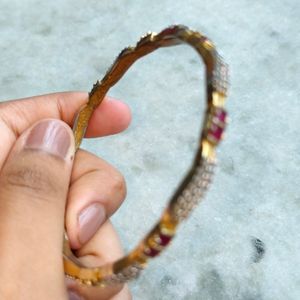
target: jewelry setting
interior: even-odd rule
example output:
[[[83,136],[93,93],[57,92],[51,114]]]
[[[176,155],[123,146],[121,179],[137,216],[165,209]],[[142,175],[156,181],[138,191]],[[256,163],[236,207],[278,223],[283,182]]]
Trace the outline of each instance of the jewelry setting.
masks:
[[[63,257],[64,261],[64,268],[66,275],[86,285],[93,286],[104,286],[126,282],[137,277],[146,266],[150,259],[159,255],[171,242],[180,223],[186,219],[204,196],[212,180],[215,164],[215,150],[222,138],[226,126],[227,114],[224,107],[228,86],[228,68],[217,52],[212,42],[200,33],[192,30],[183,25],[173,25],[156,34],[148,33],[139,40],[135,47],[128,47],[122,50],[102,80],[96,82],[89,95],[89,101],[78,113],[73,129],[76,143],[76,150],[78,149],[84,136],[90,118],[94,110],[101,103],[109,89],[117,83],[135,61],[159,48],[172,46],[180,44],[187,44],[194,48],[202,58],[206,67],[207,107],[202,131],[199,141],[199,146],[193,163],[188,173],[173,195],[169,203],[158,222],[134,250],[116,262],[93,268],[86,267],[72,254],[66,234],[64,245]]]

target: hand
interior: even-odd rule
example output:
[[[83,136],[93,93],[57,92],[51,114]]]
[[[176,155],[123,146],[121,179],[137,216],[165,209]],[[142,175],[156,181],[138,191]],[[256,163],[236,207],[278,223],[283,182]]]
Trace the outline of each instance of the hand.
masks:
[[[64,219],[71,246],[81,261],[88,266],[95,266],[118,259],[123,254],[117,234],[108,219],[118,208],[126,196],[126,186],[122,175],[113,167],[101,159],[83,150],[79,150],[74,158],[74,139],[70,127],[78,110],[88,99],[87,93],[60,93],[0,103],[0,135],[1,139],[0,166],[0,291],[0,299],[44,299],[84,299],[88,300],[113,299],[132,299],[126,285],[106,288],[88,288],[78,285],[71,280],[65,280],[62,259],[62,251],[64,227]],[[86,135],[88,137],[97,137],[117,133],[127,128],[131,118],[129,108],[120,101],[106,98],[93,114]]]

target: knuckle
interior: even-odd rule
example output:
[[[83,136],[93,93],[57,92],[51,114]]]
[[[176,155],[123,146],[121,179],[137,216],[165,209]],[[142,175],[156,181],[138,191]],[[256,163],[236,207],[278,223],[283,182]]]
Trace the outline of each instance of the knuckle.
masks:
[[[0,119],[6,126],[9,129],[13,132],[16,138],[21,134],[19,127],[15,125],[17,124],[23,124],[24,127],[28,127],[31,123],[26,109],[24,109],[24,105],[22,102],[16,101],[11,101],[13,102],[9,102],[1,103],[0,110]],[[26,105],[30,104],[28,103],[28,101]],[[10,116],[14,116],[13,118]]]
[[[114,192],[120,194],[122,198],[125,198],[127,190],[126,189],[126,182],[124,177],[119,171],[115,170],[111,176],[112,180],[113,188]]]
[[[1,186],[7,190],[15,192],[25,193],[25,195],[31,195],[37,198],[50,199],[57,195],[60,189],[60,185],[59,181],[54,179],[53,173],[43,167],[33,164],[29,166],[27,164],[23,165],[13,164],[4,173],[4,181]]]

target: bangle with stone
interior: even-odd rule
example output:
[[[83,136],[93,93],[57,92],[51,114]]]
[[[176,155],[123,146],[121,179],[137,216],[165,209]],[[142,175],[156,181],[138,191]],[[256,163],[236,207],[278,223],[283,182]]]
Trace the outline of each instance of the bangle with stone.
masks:
[[[84,266],[73,254],[70,248],[67,235],[65,237],[63,255],[65,274],[85,285],[92,286],[104,286],[122,283],[126,282],[137,277],[146,266],[149,260],[157,256],[166,249],[174,237],[179,224],[188,217],[204,196],[212,180],[215,164],[216,148],[223,137],[227,116],[224,106],[228,87],[228,68],[221,58],[212,42],[205,36],[182,25],[173,25],[163,30],[159,33],[149,33],[142,37],[134,47],[128,47],[122,50],[101,81],[97,81],[90,92],[88,102],[78,113],[73,128],[77,151],[83,138],[91,116],[96,107],[99,106],[110,88],[117,83],[135,61],[159,48],[183,44],[190,45],[199,53],[206,67],[206,98],[207,106],[201,134],[199,138],[199,146],[192,165],[188,173],[177,188],[157,223],[141,242],[127,255],[115,262],[92,268]]]

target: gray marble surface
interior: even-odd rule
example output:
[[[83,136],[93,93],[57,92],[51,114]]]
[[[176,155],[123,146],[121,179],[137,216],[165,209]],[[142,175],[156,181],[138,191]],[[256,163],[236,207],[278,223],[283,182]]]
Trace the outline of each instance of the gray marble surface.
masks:
[[[2,100],[65,90],[89,90],[96,79],[101,78],[116,55],[123,47],[135,43],[140,35],[148,31],[158,31],[170,24],[181,23],[201,31],[213,40],[230,66],[231,84],[228,108],[231,119],[226,138],[218,151],[219,163],[213,186],[191,219],[180,228],[180,233],[169,250],[149,266],[140,279],[130,285],[135,299],[183,299],[188,300],[209,299],[278,300],[300,299],[300,241],[299,236],[300,214],[300,144],[299,133],[300,105],[299,71],[300,65],[300,1],[289,0],[174,1],[169,0],[151,1],[107,0],[73,1],[1,0],[0,5],[0,61],[1,69],[0,88]],[[128,189],[127,201],[113,219],[121,235],[126,251],[133,247],[156,219],[159,212],[191,162],[204,106],[203,66],[190,48],[182,46],[158,51],[138,62],[118,85],[109,94],[130,104],[133,114],[133,121],[129,129],[121,135],[86,141],[83,146],[101,156],[119,168],[127,179]]]

